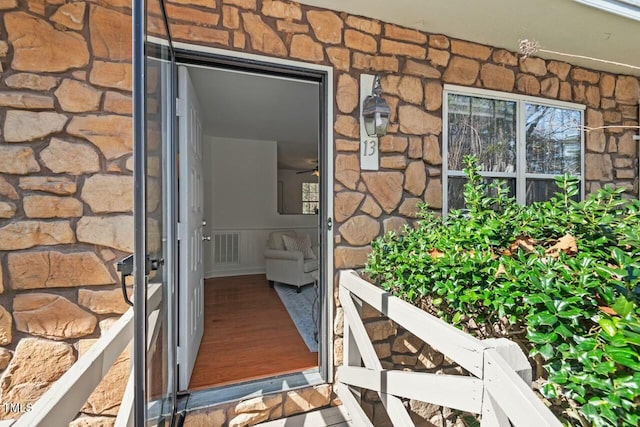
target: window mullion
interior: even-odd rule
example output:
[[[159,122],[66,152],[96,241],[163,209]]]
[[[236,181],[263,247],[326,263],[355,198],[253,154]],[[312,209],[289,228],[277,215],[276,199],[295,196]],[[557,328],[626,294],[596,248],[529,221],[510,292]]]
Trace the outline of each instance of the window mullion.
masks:
[[[446,215],[448,211],[448,180],[449,176],[448,141],[449,136],[448,133],[449,122],[448,101],[448,91],[443,91],[442,114],[443,118],[442,123],[441,141],[442,147],[442,176],[441,180],[442,196],[442,211],[443,215]]]
[[[516,135],[517,165],[516,169],[517,173],[516,184],[516,202],[523,205],[526,204],[526,132],[525,128],[526,120],[526,114],[525,101],[521,100],[517,102],[517,113],[516,126],[517,130]]]

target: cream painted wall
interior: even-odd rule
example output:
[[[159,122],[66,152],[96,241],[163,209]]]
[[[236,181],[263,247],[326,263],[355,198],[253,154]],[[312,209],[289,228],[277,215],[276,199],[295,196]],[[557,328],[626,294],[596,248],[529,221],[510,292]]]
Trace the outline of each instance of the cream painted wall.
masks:
[[[278,181],[282,181],[283,203],[282,213],[291,214],[301,214],[302,210],[302,184],[308,182],[318,182],[318,177],[309,173],[298,174],[296,170],[283,169],[279,169],[277,173],[278,175]]]
[[[264,260],[262,254],[270,231],[280,229],[295,229],[300,233],[309,234],[315,246],[317,239],[317,225],[318,217],[314,215],[280,215],[277,211],[277,145],[275,141],[246,140],[214,137],[204,135],[203,142],[204,208],[207,225],[204,230],[204,235],[212,235],[217,232],[240,232],[240,263],[232,265],[213,265],[213,242],[205,242],[205,276],[210,277],[240,274],[254,274],[264,272]]]

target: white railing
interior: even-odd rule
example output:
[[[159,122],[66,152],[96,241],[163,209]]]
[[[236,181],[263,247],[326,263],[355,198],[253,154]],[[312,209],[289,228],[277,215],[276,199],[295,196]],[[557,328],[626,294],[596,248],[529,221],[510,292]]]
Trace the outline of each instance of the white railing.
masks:
[[[133,339],[133,307],[119,318],[84,355],[33,404],[31,411],[24,413],[19,419],[0,422],[0,427],[27,427],[66,426],[75,418],[90,396],[121,354]],[[133,363],[132,368],[115,423],[115,427],[133,426]],[[159,312],[158,306],[161,298],[160,285],[152,285],[149,289],[147,307],[152,312],[149,318],[149,330],[154,331],[158,324],[157,320]],[[150,332],[149,337],[154,335]]]
[[[344,311],[343,366],[338,368],[336,390],[343,403],[357,425],[372,426],[349,387],[363,388],[377,392],[394,426],[415,426],[400,398],[407,398],[481,415],[481,426],[530,426],[535,427],[562,425],[531,389],[531,369],[526,357],[516,344],[506,339],[479,340],[408,303],[363,280],[353,271],[343,271],[340,275],[339,298]],[[360,316],[358,304],[366,303],[468,371],[472,376],[447,375],[383,369]]]

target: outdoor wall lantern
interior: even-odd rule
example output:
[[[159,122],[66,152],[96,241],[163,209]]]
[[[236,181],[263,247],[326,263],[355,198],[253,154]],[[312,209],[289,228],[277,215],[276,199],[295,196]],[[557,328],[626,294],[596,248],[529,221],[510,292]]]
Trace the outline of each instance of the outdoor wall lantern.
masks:
[[[380,78],[377,74],[373,81],[372,94],[365,98],[362,109],[362,113],[365,129],[367,134],[372,137],[376,136],[380,137],[386,134],[388,124],[390,119],[391,111],[385,100],[381,97],[382,91],[380,82]]]

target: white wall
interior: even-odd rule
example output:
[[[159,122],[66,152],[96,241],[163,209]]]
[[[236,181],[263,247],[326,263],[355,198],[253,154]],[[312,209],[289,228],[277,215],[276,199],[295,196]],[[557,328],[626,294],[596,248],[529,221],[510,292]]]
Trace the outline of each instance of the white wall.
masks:
[[[287,214],[302,214],[302,184],[308,182],[318,182],[318,177],[308,172],[298,174],[296,170],[282,169],[278,169],[278,181],[282,181],[283,201],[283,208],[281,212]]]
[[[252,274],[264,272],[264,260],[262,255],[269,232],[278,229],[295,229],[300,233],[309,234],[315,246],[317,239],[317,215],[280,215],[277,211],[277,145],[275,141],[245,140],[203,136],[203,159],[205,217],[208,223],[203,234],[212,236],[217,232],[240,232],[240,263],[230,265],[215,265],[213,261],[214,248],[212,243],[205,241],[205,276],[210,277],[240,274]]]

